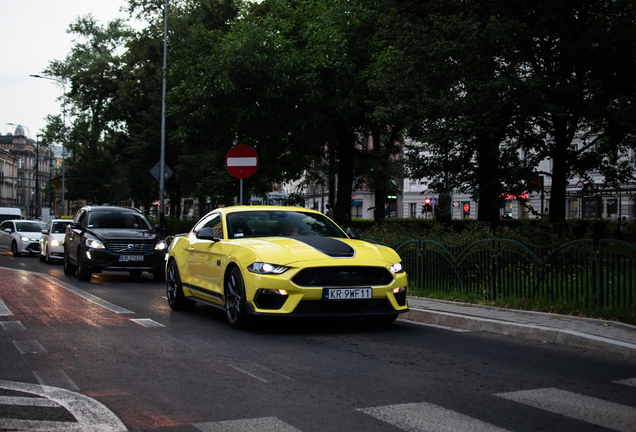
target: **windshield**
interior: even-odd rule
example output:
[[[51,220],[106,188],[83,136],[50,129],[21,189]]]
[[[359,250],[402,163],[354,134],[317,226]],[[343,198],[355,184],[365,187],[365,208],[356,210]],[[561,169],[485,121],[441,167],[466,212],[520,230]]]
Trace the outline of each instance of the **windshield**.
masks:
[[[44,223],[34,222],[15,222],[17,232],[40,232],[46,228],[46,226]]]
[[[312,236],[346,238],[345,234],[331,221],[323,215],[314,213],[297,211],[251,211],[232,213],[226,216],[229,239],[240,238],[278,236]]]
[[[51,231],[49,232],[57,234],[61,234],[65,233],[66,227],[72,222],[70,219],[69,221],[56,222],[52,222]]]
[[[137,213],[116,211],[101,211],[89,214],[88,228],[135,229],[148,230],[152,229],[151,225],[143,215]]]

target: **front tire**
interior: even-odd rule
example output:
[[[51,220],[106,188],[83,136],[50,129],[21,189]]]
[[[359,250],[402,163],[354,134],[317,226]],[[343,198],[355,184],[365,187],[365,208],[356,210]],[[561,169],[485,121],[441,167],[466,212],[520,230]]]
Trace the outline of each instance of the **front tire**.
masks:
[[[78,258],[77,275],[79,281],[88,281],[90,280],[92,275],[90,271],[87,269],[85,261],[83,257],[82,256],[81,251],[78,250],[78,255],[77,253]]]
[[[21,254],[18,249],[17,243],[14,241],[11,246],[11,250],[14,257],[20,257]]]
[[[243,329],[248,327],[250,318],[247,314],[246,310],[245,289],[244,282],[240,271],[236,266],[230,270],[227,276],[225,284],[225,296],[226,316],[231,326],[235,329]]]
[[[178,267],[175,261],[171,261],[168,267],[167,284],[167,297],[170,308],[176,311],[188,311],[193,309],[196,304],[197,303],[186,298],[184,294],[179,272]]]
[[[42,250],[39,254],[39,261],[45,261],[45,256],[42,252]]]
[[[64,274],[68,276],[73,276],[76,272],[76,265],[72,264],[70,261],[68,251],[65,250],[64,257],[63,266]]]

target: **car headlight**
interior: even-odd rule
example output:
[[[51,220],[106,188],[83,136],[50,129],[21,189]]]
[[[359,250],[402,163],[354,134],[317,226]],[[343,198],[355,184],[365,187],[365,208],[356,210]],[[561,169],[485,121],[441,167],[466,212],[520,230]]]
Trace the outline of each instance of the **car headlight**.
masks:
[[[34,241],[38,241],[38,239],[36,239],[25,237],[20,237],[21,241],[25,243],[34,242]]]
[[[51,239],[50,245],[53,246],[60,246],[61,244],[58,240],[54,239],[52,241]]]
[[[391,272],[395,274],[399,273],[404,272],[403,266],[401,262],[396,263],[388,267],[388,268]]]
[[[164,240],[160,240],[155,246],[154,249],[157,250],[163,250],[167,249],[168,245],[167,244]]]
[[[99,249],[103,249],[105,248],[104,244],[100,241],[95,239],[86,239],[85,241],[85,245],[90,248]]]
[[[288,270],[290,267],[259,262],[255,262],[247,267],[248,271],[258,274],[281,274]]]

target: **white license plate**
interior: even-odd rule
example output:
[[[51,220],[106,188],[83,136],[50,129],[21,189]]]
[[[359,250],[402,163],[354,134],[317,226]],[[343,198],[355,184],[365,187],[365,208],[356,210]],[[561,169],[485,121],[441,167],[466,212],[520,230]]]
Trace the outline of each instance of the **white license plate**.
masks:
[[[334,289],[325,289],[325,300],[341,300],[364,299],[372,299],[372,288],[336,288]]]
[[[121,255],[119,258],[120,263],[121,262],[136,261],[142,261],[144,260],[144,256],[142,255]]]

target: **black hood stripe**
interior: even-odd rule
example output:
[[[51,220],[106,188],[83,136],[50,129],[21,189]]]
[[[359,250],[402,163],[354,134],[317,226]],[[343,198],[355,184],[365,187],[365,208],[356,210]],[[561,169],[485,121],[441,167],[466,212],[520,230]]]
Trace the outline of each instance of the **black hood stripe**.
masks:
[[[304,243],[312,247],[325,255],[336,258],[351,258],[355,256],[355,250],[347,244],[339,240],[333,238],[323,237],[302,236],[298,237],[293,237],[293,239]]]

